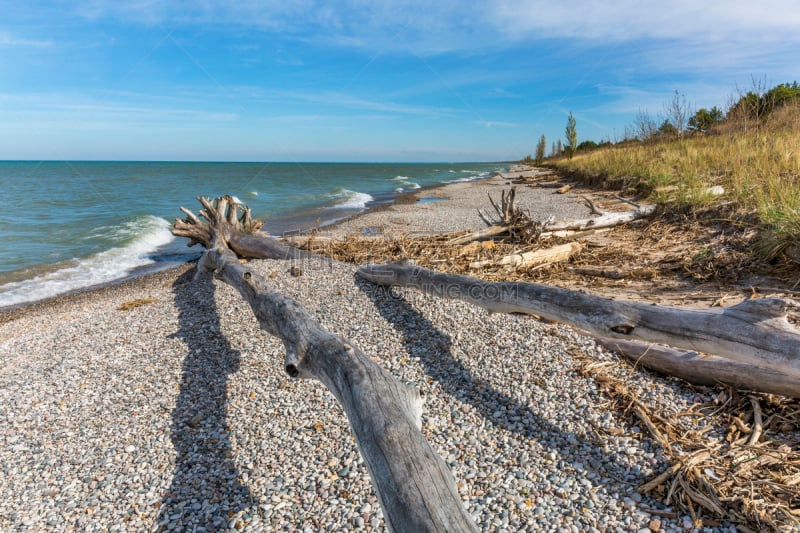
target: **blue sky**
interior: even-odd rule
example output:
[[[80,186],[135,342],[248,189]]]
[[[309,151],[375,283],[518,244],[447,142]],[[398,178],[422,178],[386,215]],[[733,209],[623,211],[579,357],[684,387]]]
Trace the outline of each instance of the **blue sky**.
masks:
[[[796,1],[601,1],[545,2],[506,0],[467,2],[440,0],[318,2],[314,0],[167,1],[143,0],[48,2],[0,0],[0,159],[220,160],[241,161],[490,161],[518,159],[532,152],[541,133],[550,141],[563,137],[568,112],[576,116],[579,140],[621,137],[640,109],[658,116],[677,89],[692,107],[725,106],[738,90],[749,90],[754,79],[771,85],[800,79],[800,4]]]

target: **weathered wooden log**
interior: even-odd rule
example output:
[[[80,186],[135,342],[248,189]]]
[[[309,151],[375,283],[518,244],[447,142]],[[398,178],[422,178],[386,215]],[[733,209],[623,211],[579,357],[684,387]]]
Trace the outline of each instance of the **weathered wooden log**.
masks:
[[[537,182],[533,183],[536,187],[540,188],[559,189],[566,185],[561,181],[549,181],[547,182]]]
[[[381,265],[364,266],[357,271],[359,276],[376,284],[414,287],[434,295],[460,299],[495,312],[516,312],[536,315],[545,319],[568,324],[599,336],[659,343],[683,349],[695,350],[773,370],[800,379],[800,331],[789,323],[786,317],[787,310],[800,304],[794,300],[777,298],[749,300],[731,307],[702,310],[678,308],[615,300],[542,284],[518,282],[493,283],[462,275],[439,273],[404,262]]]
[[[581,243],[573,242],[542,249],[526,252],[519,254],[509,254],[497,260],[490,259],[488,260],[474,261],[469,264],[469,268],[475,269],[490,265],[509,266],[519,267],[524,266],[528,266],[565,261],[583,249]]]
[[[598,230],[611,228],[618,225],[635,221],[652,213],[655,207],[651,205],[643,205],[634,210],[619,212],[608,212],[594,218],[581,219],[554,223],[552,217],[537,226],[536,222],[528,221],[528,227],[536,229],[532,232],[537,238],[554,236],[561,237],[576,236],[586,231],[593,232]],[[450,240],[448,244],[462,245],[472,241],[494,237],[512,232],[515,228],[496,221],[491,220],[479,210],[479,214],[484,221],[494,225]],[[594,213],[598,212],[592,203],[587,203]]]
[[[615,351],[636,364],[667,375],[674,376],[696,385],[711,385],[724,384],[743,390],[751,390],[797,398],[800,397],[800,380],[784,373],[711,355],[702,354],[692,351],[677,350],[666,346],[638,341],[597,337],[597,342],[609,350]]]
[[[547,228],[547,232],[554,232],[564,230],[578,231],[592,229],[611,227],[624,223],[630,222],[648,215],[654,211],[655,207],[651,205],[644,205],[634,210],[619,212],[608,212],[595,218],[583,219],[551,224]]]
[[[220,238],[212,237],[209,248],[199,261],[197,278],[202,279],[215,271],[218,278],[235,288],[249,304],[262,329],[282,339],[286,350],[284,369],[293,378],[313,378],[319,380],[332,392],[344,409],[357,443],[368,469],[389,531],[476,531],[476,526],[462,504],[451,473],[420,431],[422,402],[416,390],[400,382],[348,341],[327,331],[296,301],[270,290],[264,280],[238,261],[237,257],[225,244],[231,238],[231,218],[225,214],[226,209],[237,210],[226,198],[221,198],[207,208],[208,229],[215,235],[217,222],[221,225]]]

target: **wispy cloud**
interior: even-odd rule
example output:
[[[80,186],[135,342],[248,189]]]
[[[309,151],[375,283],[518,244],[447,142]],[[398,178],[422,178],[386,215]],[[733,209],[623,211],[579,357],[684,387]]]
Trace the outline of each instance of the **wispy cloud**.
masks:
[[[124,0],[113,2],[95,0],[80,3],[76,10],[79,15],[91,18],[113,17],[146,24],[229,24],[280,32],[343,46],[381,48],[388,50],[409,49],[419,52],[438,53],[499,47],[549,38],[563,38],[583,40],[624,41],[654,39],[689,39],[710,42],[733,38],[766,42],[799,41],[800,13],[795,0],[768,0],[764,2],[717,0],[679,0],[668,2],[660,0],[612,0],[607,2],[585,1],[566,3],[519,0],[499,0],[466,3],[453,0],[398,0],[366,3],[361,0],[346,0],[334,3],[318,0],[287,2],[280,0],[243,0],[231,3],[225,0],[188,1]]]
[[[66,93],[30,93],[24,94],[0,93],[0,108],[5,108],[4,113],[7,117],[24,115],[41,117],[46,116],[64,118],[63,115],[74,116],[77,120],[119,122],[129,121],[140,122],[163,122],[177,120],[187,122],[231,122],[241,118],[236,113],[206,110],[175,106],[174,98],[171,105],[155,105],[135,104],[105,99],[90,99],[85,96]],[[119,93],[129,96],[133,93]],[[140,99],[145,95],[138,95]]]
[[[487,128],[493,128],[497,127],[504,128],[517,128],[521,126],[520,124],[512,122],[498,121],[473,121],[473,123],[478,124]]]
[[[22,47],[45,48],[51,47],[55,45],[55,41],[49,40],[31,39],[14,35],[9,33],[0,31],[0,47]]]
[[[607,2],[579,2],[575,3],[539,2],[534,3],[524,0],[498,0],[490,15],[491,26],[505,28],[507,33],[518,38],[524,38],[535,34],[544,37],[624,41],[642,39],[687,39],[712,41],[731,37],[778,41],[787,38],[797,41],[797,29],[800,25],[800,13],[794,0],[775,0],[757,3],[744,1],[712,0],[701,2],[694,0],[678,0],[667,2],[656,0],[614,0]]]

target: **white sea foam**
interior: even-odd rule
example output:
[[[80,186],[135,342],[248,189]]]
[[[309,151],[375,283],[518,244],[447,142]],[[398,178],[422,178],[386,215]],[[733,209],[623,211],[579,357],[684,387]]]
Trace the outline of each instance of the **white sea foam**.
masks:
[[[394,191],[399,193],[409,189],[418,189],[422,187],[418,183],[411,181],[411,177],[399,175],[391,179],[394,181],[398,181],[400,186],[394,189]]]
[[[474,175],[469,176],[451,180],[444,182],[447,183],[451,183],[468,182],[489,177],[491,173],[487,172],[484,172],[476,174],[471,171],[467,171],[473,173]]]
[[[249,195],[253,196],[257,196],[259,195],[258,191],[251,191],[250,190]]]
[[[371,195],[364,193],[347,189],[340,189],[335,193],[335,197],[340,200],[330,208],[341,209],[362,209],[366,207],[366,204],[374,199]]]
[[[147,216],[118,228],[119,235],[135,231],[138,236],[123,246],[112,248],[103,252],[81,259],[71,266],[43,274],[34,278],[10,283],[0,286],[0,307],[35,301],[75,290],[109,282],[125,277],[135,269],[155,262],[149,256],[160,247],[175,239],[170,231],[170,223],[162,218]]]

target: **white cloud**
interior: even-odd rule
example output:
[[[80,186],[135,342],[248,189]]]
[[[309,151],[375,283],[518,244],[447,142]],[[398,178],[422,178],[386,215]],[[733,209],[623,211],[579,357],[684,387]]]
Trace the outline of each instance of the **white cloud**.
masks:
[[[498,0],[495,10],[490,14],[494,28],[503,28],[517,39],[547,37],[622,41],[636,39],[687,39],[709,41],[732,38],[776,41],[787,38],[796,41],[800,22],[800,10],[795,0],[775,0],[762,2],[719,0],[680,0],[667,2],[650,0],[587,1],[574,3],[536,2],[521,0]]]

